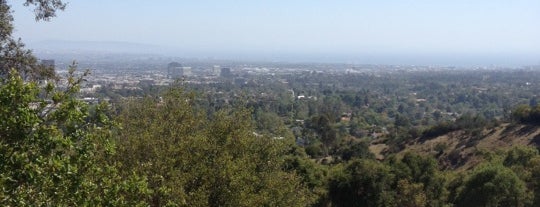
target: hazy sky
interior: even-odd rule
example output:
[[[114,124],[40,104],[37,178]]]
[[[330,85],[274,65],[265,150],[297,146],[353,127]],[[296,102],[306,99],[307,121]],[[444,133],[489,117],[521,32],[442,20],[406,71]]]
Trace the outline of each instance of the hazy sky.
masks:
[[[312,54],[353,56],[365,54],[400,55],[417,55],[498,56],[510,55],[528,57],[527,61],[540,63],[540,0],[534,0],[334,0],[237,0],[233,1],[215,0],[86,0],[70,1],[66,9],[50,22],[34,22],[32,9],[21,6],[21,1],[11,0],[15,14],[16,35],[22,37],[26,43],[46,40],[101,41],[121,41],[172,46],[186,51],[277,54]]]

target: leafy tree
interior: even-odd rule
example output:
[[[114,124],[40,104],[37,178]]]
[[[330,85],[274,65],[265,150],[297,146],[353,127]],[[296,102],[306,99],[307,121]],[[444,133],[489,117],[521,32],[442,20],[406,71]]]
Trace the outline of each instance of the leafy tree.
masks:
[[[394,177],[389,167],[385,165],[372,160],[353,160],[342,169],[337,169],[329,182],[329,196],[333,205],[338,206],[393,206],[395,194],[391,187],[393,183]]]
[[[184,92],[180,89],[173,88],[163,96],[163,103],[157,102],[153,99],[126,103],[118,119],[123,125],[118,138],[119,146],[117,160],[123,164],[123,172],[133,172],[148,179],[148,185],[153,193],[147,202],[155,206],[169,205],[190,206],[304,206],[313,202],[316,198],[304,185],[301,178],[293,172],[283,170],[285,158],[290,145],[284,140],[255,136],[250,112],[244,109],[220,110],[207,119],[205,114],[193,105],[195,96]]]
[[[532,158],[529,163],[531,173],[530,182],[531,186],[534,196],[533,205],[531,206],[539,206],[540,204],[540,156],[535,156],[537,157]]]
[[[25,50],[20,40],[16,40],[12,37],[13,27],[10,7],[5,0],[0,0],[0,190],[0,206],[67,206],[90,205],[140,205],[137,198],[147,193],[143,179],[136,176],[129,176],[124,179],[117,174],[116,163],[108,161],[115,151],[115,143],[110,141],[111,131],[114,125],[105,114],[106,105],[102,104],[95,107],[92,114],[87,105],[75,98],[83,78],[73,76],[75,66],[71,67],[67,80],[68,86],[66,90],[56,90],[54,82],[49,82],[45,87],[41,87],[37,80],[56,78],[53,69],[40,66],[29,50]],[[65,4],[57,0],[26,0],[25,5],[35,5],[36,20],[47,20],[55,15],[56,9],[63,9]]]
[[[62,0],[26,0],[24,4],[25,6],[29,6],[31,5],[35,6],[34,12],[35,14],[35,19],[38,20],[50,20],[51,18],[56,16],[56,11],[65,9],[66,5]]]
[[[137,200],[130,199],[146,193],[144,183],[140,183],[141,179],[134,177],[124,180],[117,174],[115,163],[106,161],[114,154],[115,145],[110,138],[113,125],[104,113],[105,105],[97,106],[94,114],[90,114],[87,105],[75,98],[82,78],[68,76],[68,89],[64,91],[55,90],[54,84],[49,83],[43,90],[37,86],[36,82],[25,82],[13,69],[8,78],[1,81],[0,88],[0,161],[0,205],[7,206],[31,205],[44,206],[111,205],[137,205]],[[73,67],[69,74],[73,74]]]
[[[518,105],[520,106],[516,107],[512,113],[512,116],[515,121],[518,121],[522,123],[529,124],[536,124],[536,125],[540,124],[540,106],[531,107],[527,105]]]
[[[423,157],[419,155],[411,153],[406,153],[402,159],[400,160],[391,159],[389,163],[392,167],[393,171],[397,178],[398,182],[402,180],[403,190],[407,190],[409,188],[418,188],[418,185],[422,187],[422,194],[418,194],[417,196],[426,196],[426,204],[429,206],[442,206],[446,201],[446,196],[445,181],[444,177],[440,174],[436,160],[431,157]]]
[[[12,24],[13,20],[10,7],[7,2],[7,0],[0,0],[0,77],[7,77],[10,70],[14,69],[18,71],[21,76],[25,79],[29,79],[33,80],[42,79],[54,78],[54,72],[53,68],[49,68],[42,65],[38,64],[36,59],[29,50],[24,49],[24,44],[12,36],[12,33],[14,28]],[[65,8],[65,4],[58,0],[26,0],[24,4],[27,6],[34,5],[35,9],[36,20],[48,20],[56,15],[56,11],[60,9],[61,10]]]
[[[305,147],[305,150],[308,155],[313,158],[320,158],[324,156],[325,155],[324,152],[322,145],[323,144],[319,142],[315,142]]]
[[[397,186],[397,191],[396,202],[397,206],[412,207],[422,207],[427,205],[427,199],[423,189],[424,187],[422,183],[411,183],[407,180],[399,180]]]
[[[356,141],[346,142],[344,147],[340,147],[339,152],[343,160],[350,160],[354,158],[363,158],[372,159],[376,157],[369,151],[369,142],[365,140],[360,140],[362,141]]]
[[[255,125],[257,131],[263,133],[261,134],[267,135],[278,138],[286,138],[292,140],[294,137],[292,133],[285,125],[280,117],[276,114],[272,112],[264,112],[261,110],[257,110],[254,117]]]
[[[540,157],[538,153],[538,149],[531,147],[515,147],[508,151],[503,163],[507,167],[513,170],[520,179],[527,183],[528,190],[533,193],[534,197],[533,206],[537,206],[540,202]]]
[[[538,156],[538,150],[534,148],[530,147],[515,147],[508,151],[508,152],[505,159],[504,160],[503,164],[508,167],[515,165],[525,166],[529,164],[529,163],[534,157]]]
[[[526,206],[531,203],[531,197],[528,195],[525,183],[511,170],[501,165],[487,165],[477,169],[473,173],[465,182],[461,193],[458,195],[456,205],[461,206]]]
[[[321,142],[322,142],[325,149],[326,155],[328,155],[330,150],[335,144],[337,140],[337,136],[336,131],[331,124],[331,123],[328,117],[324,115],[319,115],[321,116],[312,117],[312,119],[307,123],[308,127],[314,130],[319,136]]]
[[[530,106],[526,105],[519,105],[513,110],[512,115],[513,118],[518,121],[522,121],[522,122],[527,120],[529,116],[531,110]]]
[[[297,174],[302,177],[303,183],[313,192],[318,196],[318,200],[315,206],[325,206],[329,202],[327,196],[328,191],[327,187],[328,173],[326,166],[318,164],[311,159],[310,160],[300,147],[293,147],[293,152],[289,153],[292,155],[287,156],[285,161],[284,168],[287,171],[291,171]]]

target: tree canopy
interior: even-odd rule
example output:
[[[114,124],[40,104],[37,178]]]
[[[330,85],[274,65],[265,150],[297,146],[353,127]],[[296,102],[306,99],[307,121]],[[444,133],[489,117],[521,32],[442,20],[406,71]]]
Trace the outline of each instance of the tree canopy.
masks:
[[[540,206],[540,155],[535,147],[516,147],[490,152],[475,150],[479,164],[463,170],[446,169],[440,155],[447,153],[459,160],[462,147],[475,144],[491,123],[486,117],[495,118],[496,114],[507,113],[513,121],[502,133],[505,137],[518,124],[523,124],[520,135],[532,136],[529,145],[537,144],[540,136],[528,134],[537,131],[540,110],[535,97],[526,105],[520,105],[511,112],[505,111],[513,103],[502,98],[505,92],[484,90],[469,75],[449,73],[435,74],[398,73],[398,77],[347,74],[326,76],[317,73],[289,74],[279,81],[262,78],[260,87],[237,86],[229,82],[221,84],[176,85],[134,93],[140,97],[129,97],[130,92],[123,91],[116,102],[85,103],[79,91],[88,71],[76,76],[76,64],[71,65],[67,76],[58,78],[53,69],[41,65],[19,39],[13,37],[12,12],[7,0],[0,0],[0,206]],[[427,142],[452,132],[457,134],[460,130],[475,136],[474,142],[460,140],[455,147],[451,142],[438,142],[429,152],[417,153],[409,149],[396,153],[414,142]],[[68,5],[60,0],[24,0],[22,4],[34,8],[36,21],[48,21]],[[371,147],[389,146],[381,151],[386,157],[375,156]],[[396,86],[407,81],[410,91]],[[455,86],[473,81],[472,88]],[[496,136],[497,128],[489,134]],[[454,147],[453,153],[444,149]],[[221,94],[224,101],[216,101]],[[265,97],[258,101],[257,94]],[[212,92],[201,95],[199,91]],[[294,98],[294,90],[300,95]]]

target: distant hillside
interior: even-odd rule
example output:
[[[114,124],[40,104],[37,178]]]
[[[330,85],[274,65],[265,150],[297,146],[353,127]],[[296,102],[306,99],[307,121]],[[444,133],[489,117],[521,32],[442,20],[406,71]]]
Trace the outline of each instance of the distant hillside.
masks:
[[[465,170],[473,167],[481,162],[488,156],[493,153],[501,153],[515,146],[540,146],[540,126],[505,123],[495,127],[483,130],[479,133],[471,133],[464,130],[453,131],[443,135],[428,139],[417,138],[406,143],[404,149],[396,154],[400,156],[407,152],[413,152],[425,155],[432,155],[437,158],[441,166],[447,169]],[[387,152],[388,146],[376,139],[369,148],[376,155],[378,159],[383,159]]]
[[[52,40],[44,41],[29,43],[28,47],[34,50],[39,53],[47,53],[51,52],[56,53],[78,53],[83,52],[106,53],[117,53],[140,54],[162,54],[166,52],[170,52],[171,49],[161,46],[146,44],[126,42],[104,41],[74,41]]]

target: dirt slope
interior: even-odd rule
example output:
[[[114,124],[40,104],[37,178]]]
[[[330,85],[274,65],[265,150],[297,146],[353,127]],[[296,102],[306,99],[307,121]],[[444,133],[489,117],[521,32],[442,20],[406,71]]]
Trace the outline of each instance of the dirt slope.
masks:
[[[396,154],[400,156],[407,152],[414,152],[419,154],[432,155],[436,157],[444,168],[461,170],[473,167],[480,162],[488,155],[494,153],[503,153],[514,146],[540,146],[540,126],[501,124],[500,126],[490,129],[486,129],[479,133],[470,133],[460,130],[426,140],[416,139],[408,143],[404,149]],[[383,143],[375,142],[370,146],[370,150],[375,154],[378,159],[383,159],[385,155],[385,149],[388,147]]]

